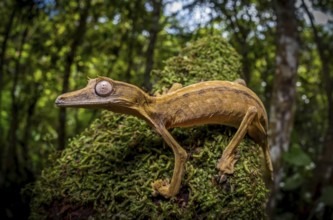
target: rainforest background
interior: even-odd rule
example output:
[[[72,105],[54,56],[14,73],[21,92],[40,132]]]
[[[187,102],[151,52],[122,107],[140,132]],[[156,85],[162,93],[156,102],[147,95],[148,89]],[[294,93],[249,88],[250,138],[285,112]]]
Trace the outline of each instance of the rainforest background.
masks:
[[[24,187],[35,180],[47,164],[49,154],[64,149],[69,139],[80,132],[99,116],[99,111],[79,109],[57,109],[53,102],[59,94],[83,87],[87,82],[88,77],[106,76],[134,84],[149,92],[157,79],[152,69],[162,69],[167,58],[175,55],[191,41],[208,36],[222,36],[238,51],[242,61],[242,75],[249,87],[258,94],[266,106],[270,120],[269,132],[272,158],[275,168],[275,184],[269,206],[274,219],[330,219],[333,215],[333,52],[333,2],[328,0],[271,0],[267,1],[257,0],[116,0],[112,1],[100,0],[1,0],[0,5],[0,188],[0,219],[28,218],[29,212],[29,197],[21,193]]]

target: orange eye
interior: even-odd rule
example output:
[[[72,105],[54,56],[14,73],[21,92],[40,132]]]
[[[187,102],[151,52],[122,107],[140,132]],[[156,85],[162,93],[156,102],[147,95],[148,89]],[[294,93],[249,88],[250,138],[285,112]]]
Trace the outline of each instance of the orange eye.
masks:
[[[97,95],[104,97],[110,95],[112,91],[112,87],[111,83],[105,80],[98,82],[95,87],[95,91]]]

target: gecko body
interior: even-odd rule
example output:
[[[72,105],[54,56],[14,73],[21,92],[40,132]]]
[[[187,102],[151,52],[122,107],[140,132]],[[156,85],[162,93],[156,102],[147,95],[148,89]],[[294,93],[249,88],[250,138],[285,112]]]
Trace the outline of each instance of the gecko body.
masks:
[[[175,161],[173,175],[170,183],[166,180],[158,180],[153,183],[154,194],[160,194],[166,198],[174,196],[179,192],[182,177],[184,173],[184,166],[187,159],[187,153],[172,136],[167,129],[177,127],[187,127],[206,124],[221,124],[237,128],[237,132],[223,152],[216,166],[219,171],[220,179],[225,180],[226,176],[234,173],[234,166],[237,161],[236,148],[247,133],[257,143],[263,148],[267,167],[272,176],[272,166],[269,153],[269,147],[267,141],[267,125],[268,121],[266,112],[263,104],[256,94],[247,87],[243,81],[237,81],[233,82],[225,81],[209,81],[197,83],[186,87],[174,89],[165,94],[158,96],[150,96],[137,87],[133,85],[103,77],[98,78],[89,80],[88,85],[83,89],[61,95],[56,99],[56,104],[61,107],[71,107],[100,108],[109,110],[114,112],[137,116],[144,120],[149,124],[162,136],[164,140],[172,149],[175,157]]]

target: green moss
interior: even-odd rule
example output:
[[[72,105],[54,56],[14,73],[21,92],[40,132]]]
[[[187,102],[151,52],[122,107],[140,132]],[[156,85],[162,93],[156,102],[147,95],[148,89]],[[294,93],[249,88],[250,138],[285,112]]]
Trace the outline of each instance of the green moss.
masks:
[[[189,85],[200,81],[211,80],[227,80],[232,81],[240,77],[241,68],[240,57],[234,49],[225,41],[219,37],[210,37],[191,43],[181,52],[179,56],[173,57],[166,61],[166,65],[164,69],[160,71],[158,70],[153,71],[153,75],[155,75],[158,80],[154,87],[155,90],[161,90],[161,88],[170,88],[175,81],[184,85]]]
[[[33,196],[31,204],[31,219],[60,218],[86,218],[90,216],[96,219],[165,219],[217,218],[228,219],[265,219],[265,206],[268,195],[262,176],[263,172],[261,166],[261,148],[246,137],[239,147],[240,158],[236,165],[234,175],[228,178],[227,182],[220,184],[216,182],[217,171],[215,166],[223,150],[234,134],[234,129],[215,125],[173,130],[172,134],[189,153],[190,157],[186,164],[186,173],[182,182],[182,187],[177,197],[170,199],[152,196],[151,183],[157,179],[171,178],[174,159],[171,150],[155,132],[143,121],[133,117],[128,117],[104,111],[101,118],[94,121],[89,128],[73,139],[64,151],[50,156],[50,166],[43,171],[40,178],[29,188]],[[203,80],[222,79],[234,80],[239,77],[240,66],[239,57],[234,50],[221,38],[215,37],[195,42],[184,49],[180,55],[167,61],[164,70],[154,72],[161,78],[155,85],[154,89],[160,91],[171,86],[172,82],[180,82],[186,85]]]

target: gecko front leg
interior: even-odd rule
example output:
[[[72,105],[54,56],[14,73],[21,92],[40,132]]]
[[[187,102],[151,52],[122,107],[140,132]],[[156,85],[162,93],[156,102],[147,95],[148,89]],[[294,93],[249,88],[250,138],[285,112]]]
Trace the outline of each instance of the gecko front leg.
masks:
[[[257,108],[253,106],[251,106],[247,111],[237,131],[232,139],[228,145],[223,152],[223,153],[217,164],[217,169],[219,169],[220,182],[221,182],[225,181],[227,177],[226,174],[230,174],[229,175],[234,173],[234,166],[238,159],[238,158],[236,154],[236,149],[239,144],[242,140],[246,134],[253,121],[257,115]]]
[[[152,185],[154,192],[153,194],[156,195],[160,194],[166,198],[168,198],[176,195],[179,191],[183,174],[184,174],[184,169],[185,163],[187,159],[187,154],[185,150],[181,147],[168,131],[164,126],[157,126],[156,128],[157,132],[161,135],[167,144],[172,148],[175,158],[174,170],[173,173],[172,178],[170,182],[165,180],[156,180]]]

